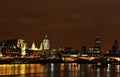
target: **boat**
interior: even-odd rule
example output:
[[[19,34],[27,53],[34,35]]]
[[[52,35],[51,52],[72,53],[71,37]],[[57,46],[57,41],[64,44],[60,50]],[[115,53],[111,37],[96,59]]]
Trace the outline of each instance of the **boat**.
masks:
[[[94,63],[92,67],[97,68],[104,68],[108,67],[108,64],[105,62],[97,62],[95,65]]]

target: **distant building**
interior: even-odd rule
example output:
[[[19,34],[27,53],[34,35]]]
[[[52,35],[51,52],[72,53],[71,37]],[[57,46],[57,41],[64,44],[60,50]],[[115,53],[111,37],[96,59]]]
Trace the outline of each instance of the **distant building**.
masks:
[[[99,36],[97,36],[95,40],[95,42],[92,48],[89,48],[89,53],[91,53],[91,55],[99,55],[101,52],[101,40]]]
[[[117,40],[115,40],[112,47],[112,51],[115,53],[117,53],[119,48],[119,45]]]
[[[38,50],[38,49],[35,44],[35,42],[33,42],[32,45],[31,50]]]
[[[45,37],[41,43],[40,44],[40,48],[37,48],[35,44],[35,42],[33,42],[31,47],[27,52],[28,55],[32,55],[36,56],[40,55],[38,56],[43,55],[46,57],[49,57],[50,55],[50,42],[47,35],[45,35]],[[49,52],[48,53],[48,51],[49,51]]]
[[[87,53],[86,50],[86,46],[82,46],[81,52],[83,53]]]
[[[100,53],[101,49],[101,40],[99,36],[97,36],[95,40],[95,42],[93,48],[93,52],[96,53]]]
[[[23,39],[18,39],[17,42],[17,47],[21,49],[21,55],[24,56],[26,55],[26,45],[27,45],[24,41]]]
[[[47,35],[46,35],[41,44],[40,45],[40,50],[45,50],[49,51],[50,49],[50,42]]]
[[[114,55],[118,55],[118,53],[120,53],[119,49],[119,45],[117,40],[114,40],[114,42],[112,46],[112,50],[109,51],[109,54]]]
[[[26,50],[25,52],[26,48],[26,44],[27,45],[24,41],[23,39],[8,39],[10,40],[3,41],[0,43],[1,49],[1,53],[2,51],[3,56],[22,56],[26,55]]]

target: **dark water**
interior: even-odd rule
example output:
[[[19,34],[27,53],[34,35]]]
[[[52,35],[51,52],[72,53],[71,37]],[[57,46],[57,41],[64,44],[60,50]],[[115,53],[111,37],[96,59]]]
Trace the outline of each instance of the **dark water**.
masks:
[[[6,64],[0,65],[0,76],[3,77],[120,77],[120,65],[110,65],[106,68],[93,68],[92,65],[88,64],[83,64],[69,63],[63,64],[65,63],[60,64],[56,64],[50,63],[52,64],[43,64],[45,65],[39,64]]]

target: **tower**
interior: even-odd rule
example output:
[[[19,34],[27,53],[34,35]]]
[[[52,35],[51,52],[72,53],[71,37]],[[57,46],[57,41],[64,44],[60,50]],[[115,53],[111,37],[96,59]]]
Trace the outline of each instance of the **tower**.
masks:
[[[93,52],[96,53],[100,53],[101,49],[101,40],[99,36],[97,36],[95,40],[95,42],[93,48]]]
[[[33,42],[32,45],[31,50],[37,50],[36,45],[35,47],[35,42]]]
[[[113,53],[117,53],[119,48],[118,46],[118,42],[119,41],[115,40],[112,47],[112,51]]]
[[[18,39],[17,43],[17,47],[21,49],[21,55],[24,56],[26,55],[26,45],[28,44],[24,43],[24,40],[22,39]]]
[[[86,46],[82,46],[81,51],[83,52],[81,53],[86,53]]]

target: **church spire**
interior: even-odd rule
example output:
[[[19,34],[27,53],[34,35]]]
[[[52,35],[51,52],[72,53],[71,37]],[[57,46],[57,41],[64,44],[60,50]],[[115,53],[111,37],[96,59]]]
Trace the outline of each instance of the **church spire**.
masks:
[[[34,41],[32,44],[31,50],[37,50],[35,43]]]

